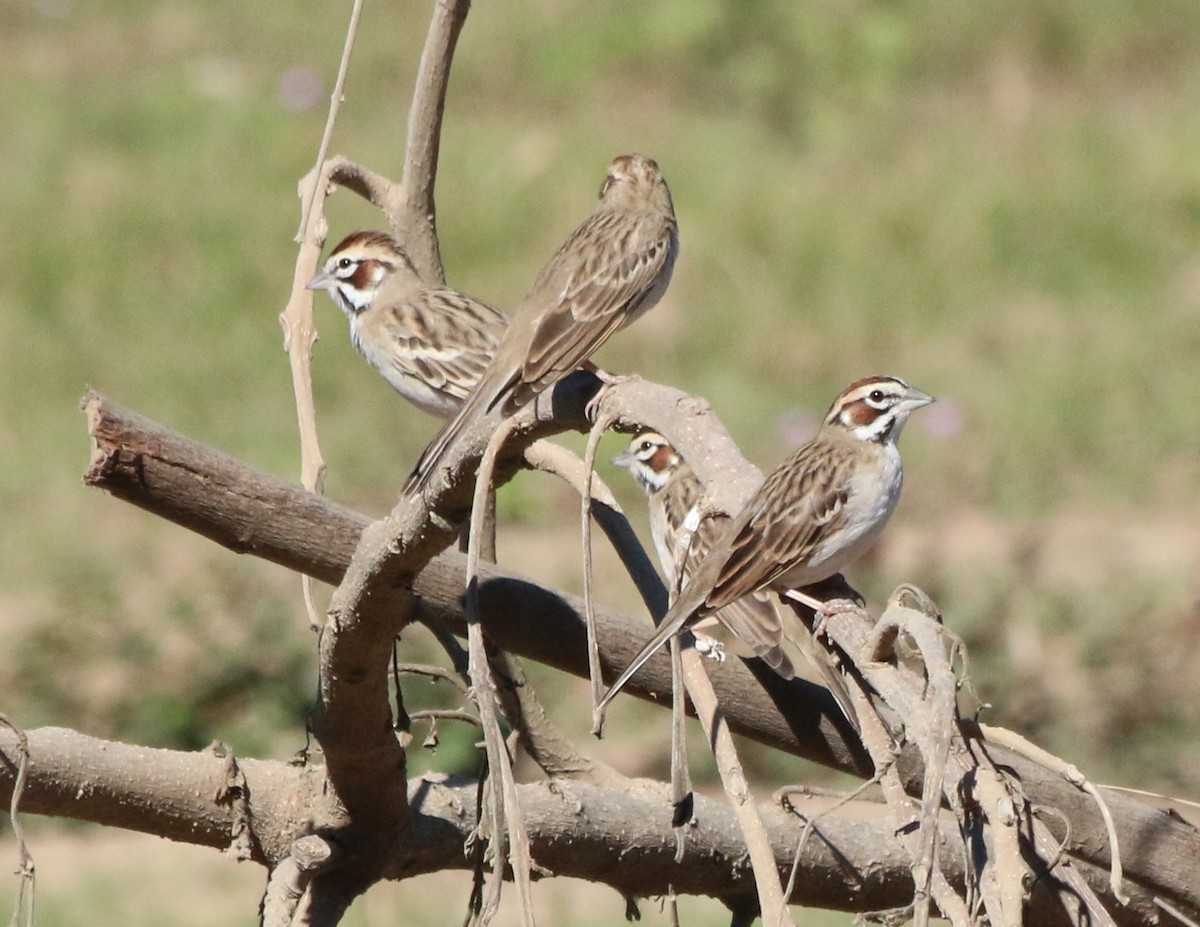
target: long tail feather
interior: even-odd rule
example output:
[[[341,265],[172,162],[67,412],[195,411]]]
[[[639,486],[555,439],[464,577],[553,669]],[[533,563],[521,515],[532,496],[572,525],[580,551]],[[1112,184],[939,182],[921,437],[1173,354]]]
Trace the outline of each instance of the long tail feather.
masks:
[[[506,380],[497,384],[491,381],[485,371],[484,376],[468,396],[461,408],[438,432],[423,452],[417,463],[403,485],[402,495],[413,496],[420,492],[428,478],[435,472],[448,451],[468,425],[491,409],[500,399],[508,384]]]
[[[698,612],[702,618],[707,591],[702,583],[692,582],[687,586],[659,624],[653,636],[631,662],[597,704],[593,713],[594,722],[602,718],[606,706],[641,667],[674,635],[694,623]]]
[[[595,717],[601,716],[605,710],[607,705],[625,685],[658,650],[683,628],[689,616],[685,612],[675,616],[673,609],[658,627],[654,635],[634,658],[596,705],[594,712]]]

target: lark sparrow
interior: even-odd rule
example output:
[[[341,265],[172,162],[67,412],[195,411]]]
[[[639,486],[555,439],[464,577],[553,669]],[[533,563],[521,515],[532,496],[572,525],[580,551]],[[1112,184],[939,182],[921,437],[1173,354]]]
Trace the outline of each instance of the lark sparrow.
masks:
[[[436,468],[448,448],[465,429],[497,406],[508,416],[579,366],[610,337],[655,305],[668,287],[678,249],[677,227],[670,193],[655,161],[640,155],[624,155],[611,162],[594,212],[567,240],[546,265],[517,309],[493,360],[457,415],[436,435],[405,484],[405,493],[413,493]]]
[[[877,538],[898,501],[902,480],[902,466],[896,442],[911,411],[931,403],[934,398],[894,377],[869,377],[852,383],[835,399],[816,436],[789,456],[765,481],[721,534],[651,638],[596,706],[597,714],[663,643],[683,628],[745,596],[764,589],[783,592],[823,581],[857,560]]]
[[[703,511],[704,487],[692,468],[662,435],[652,432],[643,432],[634,438],[627,449],[614,458],[613,464],[626,468],[647,496],[651,534],[664,576],[673,593],[684,586],[697,565],[711,548],[727,517]],[[782,634],[779,616],[770,601],[748,597],[728,605],[716,616],[775,670],[788,679],[795,675],[791,661],[780,645]]]
[[[507,317],[494,307],[445,286],[423,283],[400,243],[392,236],[376,231],[355,231],[333,248],[322,269],[306,284],[310,290],[326,289],[335,303],[349,318],[351,340],[360,353],[404,398],[431,415],[447,419],[459,409],[491,359],[507,328]]]
[[[612,463],[628,469],[632,477],[647,495],[651,533],[664,574],[673,591],[683,586],[720,537],[728,516],[704,513],[704,487],[694,470],[662,435],[648,430],[633,437],[627,449],[616,456]],[[786,680],[793,678],[797,669],[788,650],[793,647],[808,660],[847,718],[856,725],[848,689],[843,678],[813,640],[810,631],[793,616],[780,610],[771,595],[764,590],[729,603],[714,616]],[[678,576],[681,563],[684,577]]]

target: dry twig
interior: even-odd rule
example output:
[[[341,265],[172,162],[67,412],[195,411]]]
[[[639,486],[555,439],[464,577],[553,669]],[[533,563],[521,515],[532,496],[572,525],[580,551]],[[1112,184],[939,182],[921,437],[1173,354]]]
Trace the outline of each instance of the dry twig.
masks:
[[[583,551],[583,583],[587,636],[587,649],[592,707],[593,711],[603,695],[604,687],[593,603],[593,582],[591,526],[592,481],[596,454],[600,438],[616,419],[601,406],[589,432],[584,459],[584,486],[581,494],[581,535]],[[602,732],[603,718],[595,718],[592,733],[599,737]]]
[[[469,674],[482,725],[488,758],[490,804],[492,811],[491,831],[486,835],[493,854],[493,884],[481,916],[481,923],[486,924],[495,910],[503,882],[504,867],[511,854],[511,866],[521,904],[524,924],[533,925],[531,886],[532,856],[520,809],[509,753],[498,723],[492,677],[483,630],[480,622],[478,588],[481,538],[491,490],[496,458],[511,430],[508,422],[501,422],[489,443],[479,464],[470,519],[466,569],[466,608],[468,623]]]
[[[327,232],[327,223],[322,209],[327,185],[321,182],[324,162],[339,110],[362,7],[362,0],[354,1],[325,127],[313,171],[300,182],[298,190],[302,206],[302,214],[296,240],[299,245],[289,300],[279,320],[284,332],[284,348],[288,352],[300,434],[302,486],[318,495],[323,493],[325,465],[318,440],[311,374],[312,348],[318,337],[313,318],[313,293],[305,286],[315,273]],[[314,599],[311,577],[302,576],[302,593],[311,628],[318,630],[321,624]]]
[[[1003,746],[1059,774],[1068,782],[1088,794],[1096,804],[1103,820],[1108,837],[1111,857],[1110,872],[1110,887],[1115,897],[1125,905],[1129,900],[1123,889],[1123,872],[1116,828],[1108,805],[1098,789],[1075,766],[1039,747],[1020,735],[1007,729],[981,724],[980,730],[986,740]]]
[[[24,927],[33,927],[35,911],[36,868],[25,838],[19,815],[21,802],[28,776],[30,756],[29,741],[26,733],[4,714],[0,714],[0,725],[7,727],[16,735],[16,749],[19,754],[9,807],[10,822],[17,842],[19,861],[18,869],[14,871],[20,883],[14,901],[14,907],[9,927],[16,927],[21,921],[21,912],[25,912]]]

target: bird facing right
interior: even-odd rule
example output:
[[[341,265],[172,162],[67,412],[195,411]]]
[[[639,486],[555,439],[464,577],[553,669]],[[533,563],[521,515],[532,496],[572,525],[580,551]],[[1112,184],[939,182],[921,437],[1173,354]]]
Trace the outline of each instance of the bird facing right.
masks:
[[[783,592],[823,581],[858,559],[877,538],[898,501],[902,480],[902,467],[896,442],[911,411],[932,403],[934,398],[894,377],[876,376],[857,380],[840,393],[826,415],[817,435],[787,458],[764,482],[717,540],[651,638],[596,706],[597,715],[659,647],[685,627],[745,596],[766,589]]]
[[[647,431],[634,436],[626,450],[612,459],[615,465],[625,468],[647,496],[650,531],[664,576],[673,596],[683,587],[718,539],[729,518],[722,514],[704,512],[705,489],[695,471],[675,448],[660,434]],[[783,633],[781,619],[774,603],[765,594],[743,598],[724,607],[716,617],[773,669],[786,679],[793,678],[795,670],[790,657],[782,645]]]

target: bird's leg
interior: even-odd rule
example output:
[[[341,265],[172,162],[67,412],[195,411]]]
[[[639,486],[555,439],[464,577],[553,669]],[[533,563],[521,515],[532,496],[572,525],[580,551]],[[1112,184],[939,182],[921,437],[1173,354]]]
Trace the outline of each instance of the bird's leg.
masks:
[[[585,361],[581,366],[596,376],[601,381],[601,386],[594,395],[585,405],[585,414],[589,421],[595,422],[602,401],[607,391],[618,384],[640,378],[636,375],[618,375],[609,373],[598,367],[589,361]]]
[[[839,598],[830,600],[822,605],[818,611],[814,622],[813,633],[818,639],[824,635],[827,622],[835,615],[861,611],[861,606],[852,600]]]
[[[814,638],[820,639],[824,633],[825,626],[828,619],[838,614],[842,614],[859,610],[861,606],[856,602],[847,598],[834,598],[827,601],[822,601],[804,592],[794,589],[789,589],[782,595],[812,609],[816,613],[812,631]]]
[[[784,596],[793,600],[819,613],[824,608],[825,603],[797,589],[789,589],[783,592]]]

